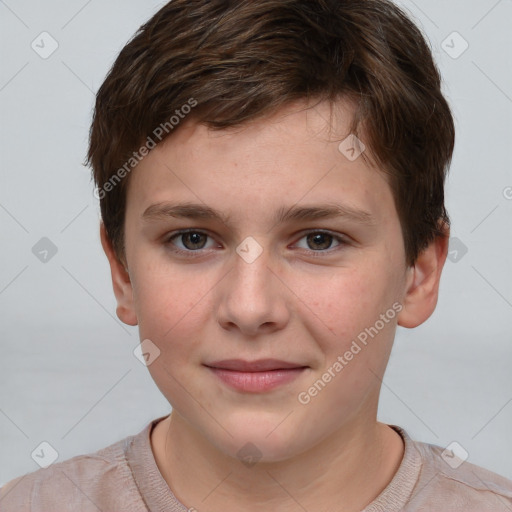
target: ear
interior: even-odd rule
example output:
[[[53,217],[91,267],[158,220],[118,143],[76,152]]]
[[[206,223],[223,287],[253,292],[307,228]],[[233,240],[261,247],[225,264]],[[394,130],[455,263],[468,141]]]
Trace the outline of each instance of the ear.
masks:
[[[397,317],[398,325],[408,328],[414,328],[426,321],[433,313],[437,303],[439,286],[441,274],[447,255],[450,230],[448,225],[442,223],[443,236],[438,236],[419,255],[415,264],[407,269],[407,275],[405,294],[402,302],[403,308]]]
[[[110,240],[107,235],[103,221],[100,224],[100,233],[101,243],[110,265],[113,288],[117,303],[116,313],[119,319],[126,324],[134,326],[138,324],[133,301],[133,290],[129,274],[123,265],[116,256]]]

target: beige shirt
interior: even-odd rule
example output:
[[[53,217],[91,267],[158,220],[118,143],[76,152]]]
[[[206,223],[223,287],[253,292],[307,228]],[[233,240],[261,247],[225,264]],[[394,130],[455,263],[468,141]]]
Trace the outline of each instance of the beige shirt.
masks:
[[[104,512],[117,511],[186,512],[190,509],[176,498],[161,475],[155,461],[150,442],[151,429],[166,416],[151,421],[138,435],[131,436],[91,454],[77,456],[12,480],[0,489],[0,512],[40,512],[59,511]],[[402,428],[390,424],[402,436],[405,446],[404,456],[397,472],[387,487],[363,512],[427,511],[438,512],[452,511],[473,512],[512,512],[512,481],[467,462],[454,469],[441,456],[443,449],[434,445],[413,441]]]

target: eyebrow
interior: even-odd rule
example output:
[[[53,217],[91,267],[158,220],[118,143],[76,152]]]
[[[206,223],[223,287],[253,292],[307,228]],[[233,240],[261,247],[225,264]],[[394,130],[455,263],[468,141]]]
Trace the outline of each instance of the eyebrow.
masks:
[[[375,217],[368,212],[345,205],[337,204],[318,204],[320,205],[281,207],[276,211],[274,218],[274,225],[287,222],[325,219],[334,218],[343,218],[363,225],[374,226],[377,222]],[[144,221],[151,221],[164,220],[170,217],[195,220],[195,219],[212,220],[228,225],[231,217],[203,204],[195,203],[181,203],[161,202],[149,206],[143,213],[141,217]]]

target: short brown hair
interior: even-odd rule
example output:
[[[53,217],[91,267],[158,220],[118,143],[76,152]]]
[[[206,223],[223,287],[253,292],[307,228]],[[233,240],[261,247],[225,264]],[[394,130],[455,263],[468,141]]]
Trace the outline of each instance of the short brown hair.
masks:
[[[451,224],[444,205],[444,183],[454,147],[454,125],[449,106],[441,91],[441,78],[426,40],[418,28],[401,9],[388,0],[172,0],[143,25],[121,51],[97,94],[86,163],[92,166],[96,186],[104,192],[100,197],[101,216],[108,236],[120,261],[125,261],[124,224],[128,176],[106,188],[108,183],[147,138],[151,136],[157,126],[167,126],[166,137],[173,134],[169,120],[182,105],[197,103],[189,117],[214,129],[229,128],[271,114],[292,101],[313,98],[330,101],[332,105],[342,97],[352,98],[357,105],[351,131],[359,135],[364,127],[364,143],[369,146],[380,168],[387,174],[402,228],[407,264],[413,265],[419,253],[437,236],[444,236],[441,223]]]

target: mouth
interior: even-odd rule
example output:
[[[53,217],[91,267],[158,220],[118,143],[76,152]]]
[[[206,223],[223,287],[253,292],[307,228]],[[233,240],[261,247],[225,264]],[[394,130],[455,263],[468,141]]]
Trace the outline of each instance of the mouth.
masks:
[[[210,371],[226,385],[239,391],[246,392],[259,393],[272,390],[277,387],[282,386],[294,380],[307,370],[310,366],[273,359],[265,359],[254,361],[246,361],[238,359],[233,359],[213,362],[205,365]]]

